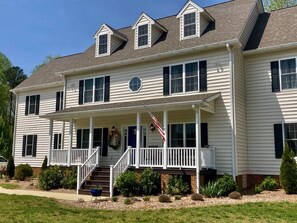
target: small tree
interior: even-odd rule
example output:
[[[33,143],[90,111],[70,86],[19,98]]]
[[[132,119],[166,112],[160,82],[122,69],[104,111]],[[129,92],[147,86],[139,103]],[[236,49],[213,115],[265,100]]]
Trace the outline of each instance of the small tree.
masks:
[[[15,173],[15,168],[14,159],[11,155],[11,157],[8,161],[7,166],[7,176],[10,176],[8,177],[13,178]]]
[[[280,181],[281,185],[288,195],[289,194],[296,194],[297,192],[297,166],[296,162],[294,158],[295,154],[294,153],[289,147],[286,143],[284,154],[283,152],[280,170]]]
[[[48,159],[46,155],[42,164],[41,171],[48,169],[47,168]]]

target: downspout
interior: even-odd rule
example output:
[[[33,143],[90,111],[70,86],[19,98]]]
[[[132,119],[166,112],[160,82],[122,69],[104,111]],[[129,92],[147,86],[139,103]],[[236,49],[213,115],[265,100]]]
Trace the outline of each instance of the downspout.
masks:
[[[16,132],[17,120],[18,108],[19,94],[15,94],[15,92],[13,92],[16,96],[16,101],[15,114],[14,127],[13,142],[12,152],[12,156],[15,160],[15,152],[16,136]],[[5,157],[9,159],[11,157]]]
[[[226,44],[226,47],[229,53],[229,57],[230,77],[230,92],[231,104],[230,102],[231,108],[231,130],[232,150],[232,173],[234,181],[236,181],[237,171],[237,154],[236,135],[236,120],[235,101],[235,84],[234,65],[234,53],[231,48],[229,44]]]

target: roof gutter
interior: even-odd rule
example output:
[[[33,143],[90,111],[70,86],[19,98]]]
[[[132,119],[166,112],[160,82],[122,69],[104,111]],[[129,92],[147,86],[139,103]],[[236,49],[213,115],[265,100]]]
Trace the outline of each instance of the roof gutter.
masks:
[[[267,53],[272,52],[278,50],[283,50],[292,49],[297,47],[297,42],[293,42],[295,43],[284,44],[273,46],[261,48],[255,49],[253,50],[243,51],[243,55],[246,56],[257,54],[263,53]]]
[[[146,56],[120,61],[118,61],[110,63],[97,65],[81,68],[73,69],[65,71],[54,73],[59,76],[63,74],[65,76],[80,73],[96,71],[101,69],[112,68],[125,65],[129,65],[141,62],[145,62],[169,57],[179,55],[186,54],[199,51],[215,49],[221,47],[225,47],[227,43],[228,44],[237,45],[241,46],[240,40],[236,39],[232,39],[234,40],[220,42],[216,43],[199,46],[183,49],[175,51],[166,52],[158,54]]]
[[[10,92],[14,93],[15,94],[19,93],[20,92],[26,91],[39,90],[40,88],[44,89],[42,88],[54,87],[63,86],[64,82],[65,81],[60,81],[58,82],[54,82],[45,84],[35,85],[27,87],[23,87],[11,89]]]

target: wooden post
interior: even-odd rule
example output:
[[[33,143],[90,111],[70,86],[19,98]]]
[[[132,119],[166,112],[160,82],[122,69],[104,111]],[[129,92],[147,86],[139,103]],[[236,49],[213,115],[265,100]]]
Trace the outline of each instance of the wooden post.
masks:
[[[168,137],[169,139],[168,135],[168,131],[167,129],[168,123],[168,111],[163,111],[163,126],[165,134],[165,141],[163,143],[163,169],[167,169],[167,153]]]
[[[114,196],[113,195],[113,176],[114,178],[113,173],[113,165],[110,165],[110,197]]]
[[[199,193],[200,183],[200,178],[201,160],[201,136],[200,132],[201,120],[201,113],[200,108],[197,108],[195,111],[195,120],[196,138],[196,146],[195,157],[196,175],[197,193]]]
[[[141,116],[140,118],[140,114],[138,111],[137,116],[137,123],[136,132],[137,130],[136,135],[136,168],[139,168],[140,164],[140,137],[141,129],[140,122]]]
[[[69,141],[68,156],[68,166],[72,165],[71,164],[71,152],[72,148],[73,134],[73,119],[70,120],[69,129]]]
[[[48,166],[50,165],[52,160],[51,161],[52,157],[52,147],[53,131],[53,121],[54,120],[50,119],[49,132],[49,143],[48,158]]]
[[[91,115],[89,122],[89,147],[88,154],[88,158],[90,157],[92,153],[93,143],[93,118]],[[81,162],[85,162],[85,160],[84,160]]]

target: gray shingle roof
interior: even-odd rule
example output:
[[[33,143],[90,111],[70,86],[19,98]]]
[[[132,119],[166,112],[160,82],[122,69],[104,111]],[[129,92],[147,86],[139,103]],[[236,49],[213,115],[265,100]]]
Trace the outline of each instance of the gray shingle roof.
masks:
[[[297,42],[297,7],[291,7],[283,9],[274,11],[270,13],[265,13],[259,16],[254,29],[246,46],[245,51],[263,48]]]
[[[138,50],[134,50],[134,31],[129,27],[117,30],[129,39],[127,43],[126,43],[111,55],[109,56],[95,58],[95,44],[88,48],[85,52],[71,56],[58,58],[45,65],[44,67],[33,74],[21,84],[14,89],[16,89],[47,83],[58,81],[62,81],[61,77],[56,77],[54,73],[75,69],[110,63],[147,56],[157,55],[166,52],[172,52],[183,49],[211,44],[239,39],[240,33],[245,23],[252,8],[257,0],[235,0],[211,6],[205,8],[210,15],[215,19],[215,22],[210,23],[206,30],[201,37],[180,41],[179,38],[179,21],[176,16],[172,16],[156,20],[160,24],[166,28],[169,31],[161,37],[152,47]]]
[[[114,109],[133,109],[133,112],[135,112],[135,107],[141,107],[147,105],[147,106],[162,105],[171,105],[175,106],[179,104],[180,103],[192,103],[194,104],[200,101],[204,101],[208,102],[220,96],[219,92],[215,93],[207,93],[203,94],[199,93],[194,95],[180,96],[166,97],[143,100],[132,101],[112,103],[106,103],[94,105],[84,106],[80,106],[67,108],[63,110],[45,115],[46,117],[51,116],[57,116],[72,113],[78,114],[84,112],[100,112],[100,110],[107,110],[110,112]]]

